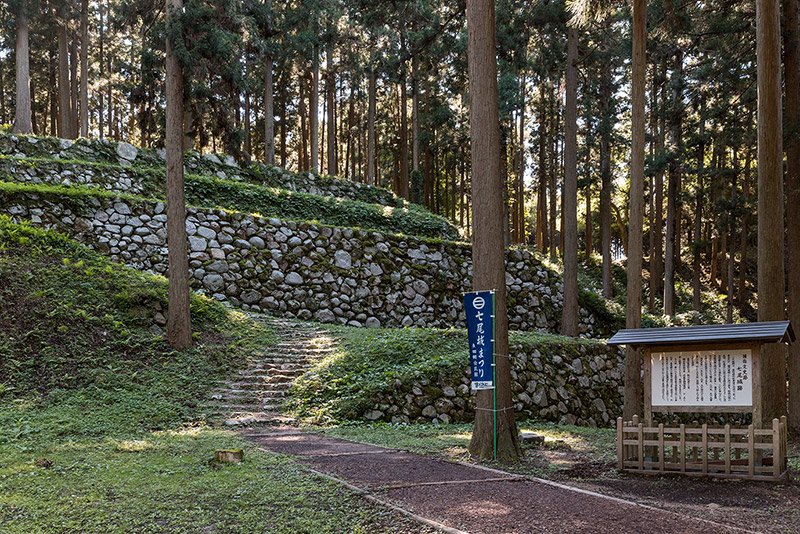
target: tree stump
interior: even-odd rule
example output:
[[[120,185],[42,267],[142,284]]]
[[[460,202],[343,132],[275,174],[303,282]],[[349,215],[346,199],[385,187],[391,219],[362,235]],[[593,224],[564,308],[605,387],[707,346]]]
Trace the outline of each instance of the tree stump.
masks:
[[[243,461],[244,454],[242,449],[236,449],[232,450],[216,450],[214,454],[214,458],[215,462],[222,463],[239,463]]]

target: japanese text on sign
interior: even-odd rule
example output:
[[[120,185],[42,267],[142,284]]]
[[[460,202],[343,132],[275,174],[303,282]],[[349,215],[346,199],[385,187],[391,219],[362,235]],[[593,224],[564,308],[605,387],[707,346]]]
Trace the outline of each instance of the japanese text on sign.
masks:
[[[493,381],[494,329],[494,291],[480,291],[465,294],[464,297],[470,352],[471,381],[473,390],[486,389],[491,389],[495,386]]]
[[[738,406],[752,406],[752,353],[750,349],[738,349],[734,350],[716,350],[651,353],[651,380],[652,402],[653,406]]]

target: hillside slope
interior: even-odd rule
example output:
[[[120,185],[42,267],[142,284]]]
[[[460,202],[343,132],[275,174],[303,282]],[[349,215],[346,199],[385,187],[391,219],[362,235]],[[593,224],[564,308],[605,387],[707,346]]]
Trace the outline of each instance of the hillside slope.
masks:
[[[166,294],[166,280],[120,266],[63,237],[0,218],[0,531],[5,533],[58,532],[235,532],[270,531],[276,524],[294,532],[362,532],[413,531],[407,520],[386,510],[375,508],[330,482],[318,479],[292,460],[257,450],[233,433],[208,427],[201,402],[219,381],[244,364],[251,349],[270,345],[276,337],[261,325],[204,297],[192,297],[195,347],[180,353],[167,348],[160,333]],[[245,448],[245,462],[221,468],[207,462],[216,449]]]

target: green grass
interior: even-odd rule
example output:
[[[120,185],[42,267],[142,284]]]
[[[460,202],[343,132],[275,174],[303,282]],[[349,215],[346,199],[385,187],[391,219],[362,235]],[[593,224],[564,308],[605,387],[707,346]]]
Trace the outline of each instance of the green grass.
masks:
[[[573,458],[583,458],[593,462],[614,463],[616,456],[614,429],[582,427],[532,421],[520,421],[519,426],[521,432],[534,432],[545,437],[545,444],[541,446],[523,445],[523,457],[519,463],[511,465],[501,465],[502,469],[518,473],[552,478],[558,476],[560,470],[572,467]],[[360,423],[328,427],[317,427],[319,431],[336,437],[455,460],[470,461],[468,447],[473,428],[472,424],[415,425],[379,423]]]
[[[196,296],[192,298],[195,346],[179,353],[164,344],[162,333],[151,331],[154,316],[166,307],[166,280],[116,265],[62,236],[13,223],[0,216],[0,531],[14,533],[61,532],[370,532],[388,529],[398,518],[365,505],[356,496],[310,474],[291,459],[249,448],[235,433],[210,427],[202,405],[215,385],[243,364],[250,351],[276,342],[274,332],[210,300]],[[246,448],[244,463],[217,468],[207,463],[216,448]]]

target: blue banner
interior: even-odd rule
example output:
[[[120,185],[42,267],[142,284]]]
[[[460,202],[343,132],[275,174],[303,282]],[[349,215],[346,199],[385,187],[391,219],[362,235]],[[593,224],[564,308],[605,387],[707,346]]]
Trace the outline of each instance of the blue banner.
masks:
[[[494,291],[479,291],[464,294],[464,304],[465,308],[470,351],[472,390],[490,389],[494,388],[493,358],[494,348]]]

